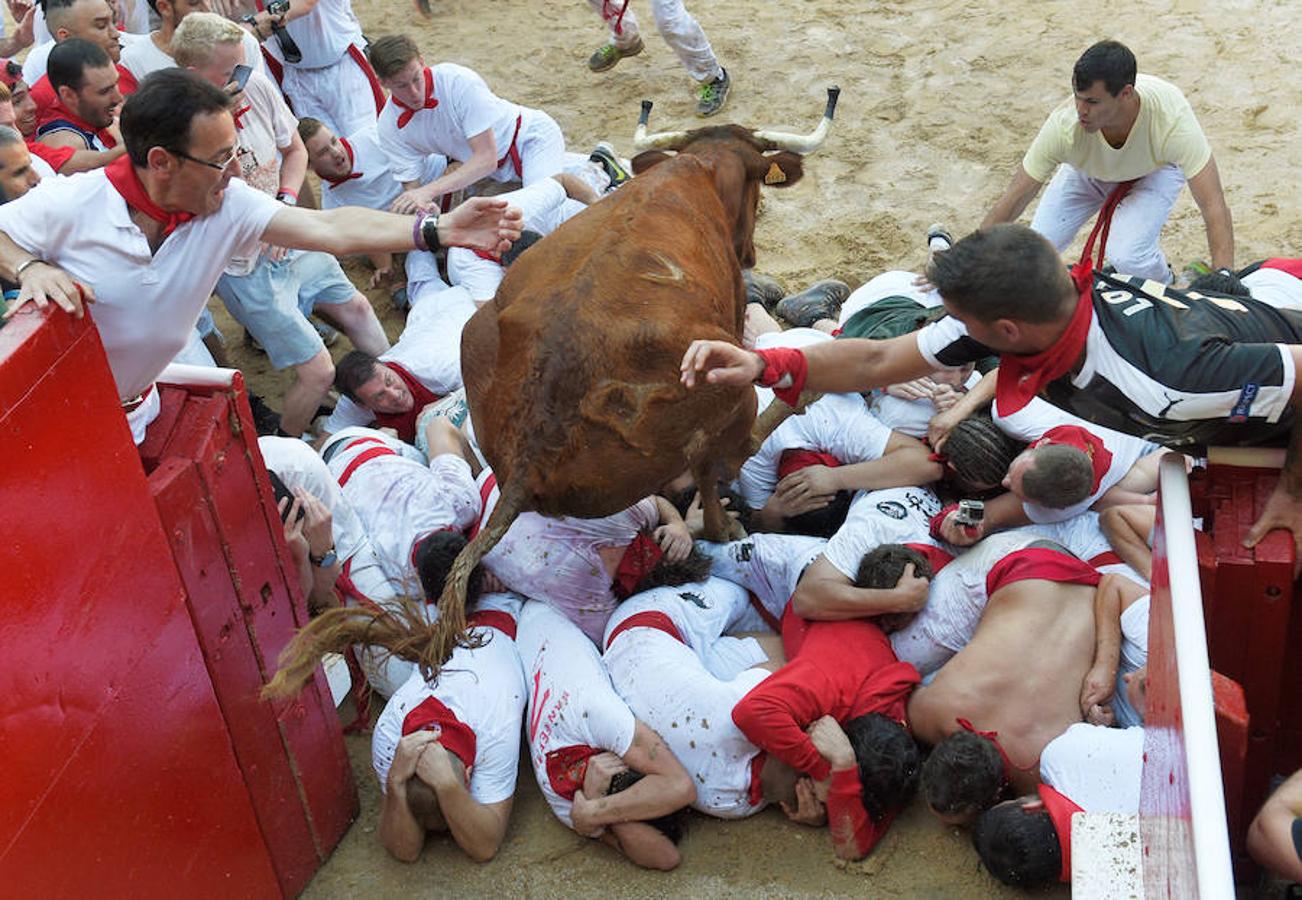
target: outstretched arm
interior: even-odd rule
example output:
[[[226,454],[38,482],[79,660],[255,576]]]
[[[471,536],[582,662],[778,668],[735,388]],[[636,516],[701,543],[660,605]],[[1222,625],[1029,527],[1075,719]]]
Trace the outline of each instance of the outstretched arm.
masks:
[[[1253,821],[1247,834],[1247,847],[1252,858],[1264,867],[1288,880],[1302,882],[1302,856],[1294,836],[1298,827],[1297,822],[1302,816],[1302,770],[1295,773],[1270,796]]]
[[[690,776],[657,732],[639,721],[636,725],[632,744],[622,758],[629,768],[645,776],[626,790],[615,794],[587,797],[584,791],[576,792],[571,818],[578,833],[590,835],[603,826],[629,822],[640,822],[666,815],[686,806],[695,800],[696,792]]]
[[[1292,532],[1295,546],[1295,575],[1302,562],[1302,413],[1302,378],[1296,378],[1291,403],[1295,418],[1284,466],[1280,478],[1261,515],[1252,527],[1244,541],[1246,547],[1254,547],[1274,528],[1285,528]],[[1296,372],[1302,370],[1302,346],[1288,346]]]

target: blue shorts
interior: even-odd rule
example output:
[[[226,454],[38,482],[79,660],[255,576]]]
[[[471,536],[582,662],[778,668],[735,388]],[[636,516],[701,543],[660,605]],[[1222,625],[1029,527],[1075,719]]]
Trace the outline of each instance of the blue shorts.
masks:
[[[278,370],[306,363],[325,348],[321,337],[307,318],[317,303],[338,304],[346,302],[359,292],[342,270],[336,258],[323,252],[291,251],[287,258],[275,264],[260,256],[251,274],[241,276],[222,275],[215,290],[234,319],[246,328],[264,348],[272,365]]]

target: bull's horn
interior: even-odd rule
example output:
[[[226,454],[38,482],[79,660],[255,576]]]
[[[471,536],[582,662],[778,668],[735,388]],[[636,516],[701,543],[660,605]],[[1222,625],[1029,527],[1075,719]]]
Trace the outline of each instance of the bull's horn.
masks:
[[[838,86],[832,86],[827,89],[828,97],[823,117],[814,131],[807,135],[800,135],[774,131],[756,131],[754,137],[767,145],[765,149],[776,150],[787,150],[803,154],[812,152],[822,145],[831,127],[840,90]]]
[[[643,100],[641,104],[641,111],[634,138],[634,146],[636,150],[643,151],[652,149],[677,150],[686,144],[688,131],[660,132],[647,135],[646,128],[653,103],[649,100]]]

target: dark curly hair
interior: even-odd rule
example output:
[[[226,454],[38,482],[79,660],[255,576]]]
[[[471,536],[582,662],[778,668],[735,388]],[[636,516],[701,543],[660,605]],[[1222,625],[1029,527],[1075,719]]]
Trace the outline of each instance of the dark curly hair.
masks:
[[[936,745],[922,766],[921,777],[922,793],[929,807],[938,814],[949,816],[964,816],[977,814],[999,801],[1006,790],[1007,782],[1004,760],[991,739],[966,731],[958,731]]]
[[[903,807],[912,798],[918,786],[921,755],[917,744],[904,725],[878,713],[870,713],[847,721],[843,727],[856,757],[865,810],[874,823],[879,823],[890,813]]]

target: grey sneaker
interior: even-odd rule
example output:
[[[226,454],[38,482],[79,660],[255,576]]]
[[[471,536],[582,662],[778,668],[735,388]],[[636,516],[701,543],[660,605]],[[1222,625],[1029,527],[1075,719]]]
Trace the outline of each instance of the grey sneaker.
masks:
[[[697,115],[705,117],[712,116],[719,112],[725,104],[730,88],[730,80],[727,71],[723,68],[721,76],[713,81],[701,84],[698,88],[698,98]]]
[[[604,141],[599,143],[589,157],[590,161],[601,166],[608,176],[610,181],[609,190],[613,190],[628,181],[632,176],[621,164],[612,145]]]
[[[602,72],[613,68],[622,58],[635,56],[643,52],[644,46],[640,36],[632,46],[622,49],[617,47],[612,43],[608,43],[598,48],[589,59],[588,64],[589,69],[594,72]]]
[[[778,281],[768,276],[755,272],[752,268],[742,271],[743,280],[746,287],[746,303],[760,303],[768,313],[772,314],[776,306],[786,295],[786,290]]]
[[[850,286],[838,280],[828,279],[818,282],[800,293],[786,297],[777,304],[774,313],[795,327],[810,327],[820,319],[836,320],[843,302],[850,294]]]

